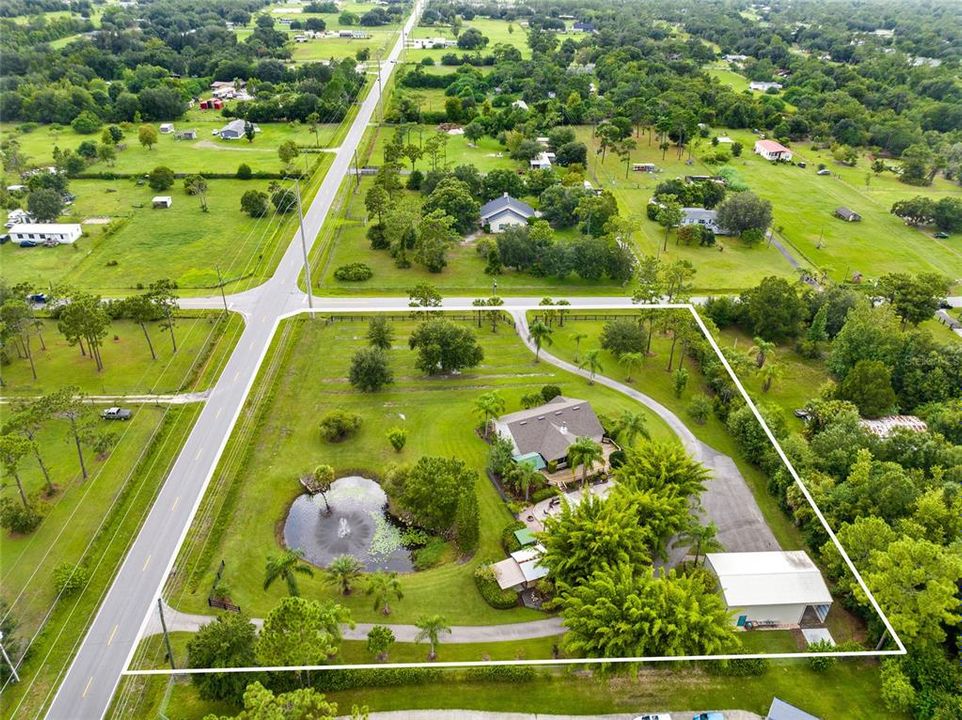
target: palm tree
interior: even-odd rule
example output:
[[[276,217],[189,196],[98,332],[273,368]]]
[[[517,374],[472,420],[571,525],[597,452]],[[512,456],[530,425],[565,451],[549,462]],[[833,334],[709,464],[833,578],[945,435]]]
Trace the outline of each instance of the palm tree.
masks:
[[[625,367],[626,373],[625,382],[631,383],[632,379],[632,371],[642,363],[644,359],[643,354],[638,352],[628,352],[623,354],[618,358],[619,364]]]
[[[603,371],[599,358],[601,349],[594,349],[586,352],[584,358],[578,365],[579,368],[589,370],[589,374],[588,385],[594,384],[594,379],[597,372]]]
[[[588,437],[579,437],[568,449],[568,463],[573,472],[580,466],[582,467],[582,484],[586,486],[588,471],[595,462],[602,461],[604,456],[601,445]]]
[[[635,439],[640,436],[650,440],[650,436],[647,426],[646,417],[641,413],[629,411],[624,411],[617,421],[615,426],[616,436],[619,442],[625,447],[629,447],[633,446]]]
[[[523,462],[514,465],[511,469],[509,479],[517,490],[523,493],[525,502],[528,501],[531,487],[539,483],[542,478],[541,474],[529,463]]]
[[[397,572],[378,571],[370,576],[366,593],[374,596],[374,604],[373,608],[376,613],[379,609],[385,615],[389,615],[391,611],[388,600],[392,595],[398,600],[404,599]]]
[[[314,577],[313,569],[306,565],[302,564],[303,556],[303,551],[299,549],[287,550],[282,556],[268,556],[263,587],[265,591],[279,578],[283,578],[287,586],[289,595],[295,597],[300,595],[296,574],[300,574]]]
[[[776,347],[775,343],[767,341],[760,337],[753,338],[754,345],[749,349],[748,354],[754,356],[757,368],[762,368],[770,355],[773,354]]]
[[[437,614],[432,616],[423,616],[416,621],[415,625],[419,630],[415,637],[415,642],[419,643],[426,640],[430,643],[431,648],[428,659],[433,661],[437,656],[436,648],[440,641],[440,637],[442,633],[451,633],[451,629],[447,624],[446,619],[442,616]]]
[[[488,437],[489,426],[490,420],[504,412],[505,408],[505,400],[496,392],[489,392],[478,397],[475,401],[474,408],[476,413],[482,417],[485,438]]]
[[[575,363],[578,363],[580,359],[580,342],[588,337],[588,335],[584,333],[575,333],[572,337],[576,344]]]
[[[552,345],[551,335],[553,331],[551,328],[539,319],[534,321],[530,326],[528,340],[534,342],[536,349],[536,358],[535,362],[539,362],[540,351],[543,344]]]
[[[712,522],[704,526],[693,519],[690,525],[678,535],[673,547],[688,547],[695,550],[695,564],[697,567],[701,555],[724,550],[717,538],[717,526]]]
[[[782,374],[782,367],[773,361],[769,360],[766,364],[756,372],[763,379],[763,392],[767,393],[775,381],[781,378]]]
[[[348,595],[351,591],[351,582],[362,575],[362,566],[359,560],[350,555],[340,555],[333,560],[327,569],[327,581],[333,584],[338,585],[343,595]]]

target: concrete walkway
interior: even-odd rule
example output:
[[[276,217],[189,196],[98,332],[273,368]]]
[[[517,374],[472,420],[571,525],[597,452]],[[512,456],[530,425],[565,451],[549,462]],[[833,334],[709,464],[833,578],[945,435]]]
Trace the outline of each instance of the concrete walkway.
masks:
[[[564,629],[560,618],[553,617],[535,621],[484,626],[451,626],[451,633],[442,635],[442,644],[454,643],[462,644],[515,641],[563,635]],[[189,614],[178,611],[165,604],[164,615],[168,631],[173,632],[177,631],[196,632],[203,626],[215,620],[215,616],[203,614]],[[408,624],[392,624],[385,622],[376,624],[385,625],[393,631],[397,641],[412,643],[419,630],[416,626]],[[376,623],[357,623],[353,629],[346,625],[341,626],[344,640],[366,640],[368,633]],[[158,611],[153,611],[143,633],[147,636],[162,632]],[[263,619],[254,618],[250,621],[259,629],[263,626]]]
[[[746,482],[732,458],[718,451],[699,440],[676,414],[653,398],[629,386],[602,375],[596,375],[593,382],[615,390],[643,404],[659,416],[678,437],[689,453],[711,471],[712,477],[701,497],[703,516],[715,523],[718,528],[718,539],[726,551],[733,552],[776,550],[780,548],[765,520]],[[516,330],[528,348],[535,353],[534,343],[530,339],[525,311],[515,310],[511,312],[515,320]],[[589,379],[590,373],[541,349],[541,359],[570,372]],[[677,564],[688,551],[684,548],[672,549],[667,565]]]
[[[532,713],[495,712],[470,710],[443,709],[445,710],[406,710],[382,712],[373,712],[368,715],[369,720],[579,720],[633,720],[642,714],[657,712],[656,710],[646,709],[631,713],[584,715],[567,715]],[[751,712],[740,710],[723,710],[725,720],[763,720],[761,716]],[[672,720],[691,720],[692,717],[705,710],[675,711],[669,714]],[[350,716],[340,716],[337,720],[350,720]]]

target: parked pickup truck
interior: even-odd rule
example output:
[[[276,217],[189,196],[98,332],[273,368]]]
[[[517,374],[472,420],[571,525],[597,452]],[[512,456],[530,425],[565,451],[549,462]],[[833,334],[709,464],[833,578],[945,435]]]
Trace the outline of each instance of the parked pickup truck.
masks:
[[[130,410],[118,407],[111,407],[106,409],[102,412],[101,417],[106,420],[114,420],[127,421],[132,417],[132,413]]]

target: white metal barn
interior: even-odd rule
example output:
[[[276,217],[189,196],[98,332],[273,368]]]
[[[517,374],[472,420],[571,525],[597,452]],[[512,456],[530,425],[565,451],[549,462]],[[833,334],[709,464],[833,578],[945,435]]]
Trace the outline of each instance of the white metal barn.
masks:
[[[727,607],[732,611],[735,624],[740,627],[749,622],[774,622],[780,625],[798,626],[808,611],[812,620],[824,622],[833,601],[828,588],[817,567],[805,551],[766,551],[761,552],[711,553],[707,555],[707,565],[717,577]]]

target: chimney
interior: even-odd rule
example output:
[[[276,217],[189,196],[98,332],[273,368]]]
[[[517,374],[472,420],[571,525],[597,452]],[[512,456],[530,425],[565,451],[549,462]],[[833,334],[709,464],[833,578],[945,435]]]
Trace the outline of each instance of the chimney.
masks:
[[[561,427],[561,432],[567,435],[568,431],[568,427],[566,421],[563,421]]]

